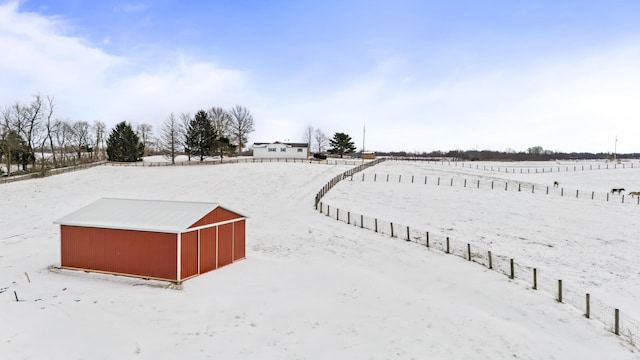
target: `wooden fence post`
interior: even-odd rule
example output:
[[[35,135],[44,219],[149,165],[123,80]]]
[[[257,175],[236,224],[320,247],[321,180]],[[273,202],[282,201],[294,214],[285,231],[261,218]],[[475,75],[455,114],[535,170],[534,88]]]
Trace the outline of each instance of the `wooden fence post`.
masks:
[[[347,223],[350,224],[350,211],[348,211]]]
[[[451,186],[453,186],[453,178],[451,178],[450,185]]]
[[[488,267],[489,269],[493,269],[492,262],[492,256],[491,251],[488,251]]]
[[[494,189],[494,183],[492,180],[491,185],[491,189]]]
[[[389,179],[389,174],[387,174],[386,182],[387,181],[388,183]]]
[[[532,185],[532,193],[534,193],[535,189],[535,185]]]
[[[466,188],[467,183],[467,179],[464,179],[464,187]]]
[[[429,242],[429,233],[427,230],[426,235],[426,247],[428,248],[430,247]]]
[[[510,260],[510,279],[514,279],[514,262],[512,258]]]
[[[533,289],[536,290],[537,290],[537,269],[535,268],[533,268]]]
[[[363,227],[363,215],[361,215],[361,223],[360,224],[362,229]]]
[[[378,230],[378,222],[376,217],[375,222],[375,231],[377,234]]]
[[[619,309],[616,308],[614,312],[614,333],[617,335],[619,335]]]
[[[427,176],[425,176],[424,184],[426,185],[427,183]]]
[[[590,318],[590,295],[588,292],[586,295],[586,309],[585,316],[586,318]]]
[[[471,248],[469,242],[467,245],[468,261],[471,261]]]
[[[337,208],[336,211],[336,220],[339,220],[339,208]]]
[[[449,254],[450,252],[450,241],[449,237],[446,237],[446,253]]]
[[[562,280],[558,280],[558,296],[557,300],[558,302],[562,303]]]
[[[407,227],[407,236],[406,241],[410,241],[411,240],[410,237],[410,229],[408,225]]]
[[[478,180],[477,183],[477,188],[481,187],[480,186],[480,180]]]
[[[561,188],[561,196],[563,196],[563,188]]]
[[[399,178],[399,183],[401,183],[401,176],[402,176],[400,173]]]
[[[327,209],[327,214],[325,215],[330,216],[330,207],[328,204]]]
[[[391,236],[393,239],[394,235],[394,229],[392,221],[390,224],[391,232]]]
[[[414,175],[412,175],[411,182],[412,183],[414,183]]]
[[[439,186],[440,184],[440,177],[438,177],[437,185]]]
[[[521,189],[521,185],[519,182],[518,186],[518,190],[520,193]]]
[[[593,201],[594,197],[594,191],[592,191],[592,195],[591,198]]]

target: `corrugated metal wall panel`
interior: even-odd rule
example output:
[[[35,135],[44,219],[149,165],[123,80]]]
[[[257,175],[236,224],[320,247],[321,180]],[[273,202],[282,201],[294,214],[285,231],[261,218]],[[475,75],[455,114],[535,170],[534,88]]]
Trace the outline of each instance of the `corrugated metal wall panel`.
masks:
[[[195,223],[191,226],[189,228],[197,227],[205,225],[212,224],[219,222],[224,221],[240,218],[244,217],[243,216],[228,210],[221,207],[217,207],[217,208],[210,212]]]
[[[218,268],[232,263],[233,259],[232,253],[233,249],[233,223],[230,223],[218,226]]]
[[[200,274],[216,269],[216,233],[217,227],[211,227],[211,228],[200,229]]]
[[[233,233],[234,237],[233,242],[234,251],[233,258],[234,261],[245,257],[246,249],[245,239],[246,235],[246,229],[245,225],[246,221],[242,220],[243,221],[233,222],[233,228],[234,226]]]
[[[198,231],[193,231],[181,234],[181,280],[198,274]]]
[[[61,262],[63,267],[68,267],[109,272],[164,279],[177,280],[177,234],[99,228],[70,226],[62,225],[61,230]]]

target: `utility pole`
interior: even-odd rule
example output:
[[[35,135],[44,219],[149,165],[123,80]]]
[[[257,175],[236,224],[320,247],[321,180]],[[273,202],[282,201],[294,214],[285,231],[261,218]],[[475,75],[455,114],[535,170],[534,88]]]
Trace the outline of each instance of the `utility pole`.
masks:
[[[366,128],[363,124],[363,142],[361,156],[362,163],[364,163],[364,159],[365,145],[365,130]]]
[[[614,148],[614,162],[617,162],[617,158],[616,160],[617,154],[617,143],[618,139],[616,134]]]

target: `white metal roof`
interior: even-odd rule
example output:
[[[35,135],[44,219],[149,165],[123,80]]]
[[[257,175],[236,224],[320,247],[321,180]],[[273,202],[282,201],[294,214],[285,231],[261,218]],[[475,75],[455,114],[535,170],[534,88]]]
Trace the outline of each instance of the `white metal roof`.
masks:
[[[53,223],[63,225],[122,229],[178,233],[188,228],[205,215],[219,206],[217,203],[152,200],[118,199],[114,198],[102,198],[59,219]]]

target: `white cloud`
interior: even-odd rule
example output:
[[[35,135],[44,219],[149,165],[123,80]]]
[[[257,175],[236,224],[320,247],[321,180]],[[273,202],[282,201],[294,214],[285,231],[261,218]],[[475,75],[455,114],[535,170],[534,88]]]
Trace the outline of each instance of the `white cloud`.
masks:
[[[308,124],[322,128],[326,133],[347,132],[360,144],[363,124],[367,126],[367,147],[371,149],[418,151],[461,149],[480,149],[503,150],[510,148],[523,151],[530,147],[539,145],[551,150],[574,151],[613,152],[614,136],[618,136],[618,152],[639,152],[634,134],[640,133],[640,104],[636,98],[640,91],[640,48],[634,40],[607,48],[594,49],[569,57],[550,57],[546,59],[534,59],[529,63],[478,75],[473,78],[457,79],[446,82],[421,84],[415,78],[410,83],[400,80],[407,71],[402,66],[392,67],[385,63],[353,81],[342,90],[293,106],[284,106],[270,109],[271,116],[278,116],[290,125],[298,127],[294,135],[301,136],[304,127]]]
[[[77,38],[64,35],[66,25],[63,20],[19,11],[19,3],[11,2],[0,6],[0,45],[8,56],[0,56],[0,76],[3,80],[3,86],[0,90],[0,107],[7,106],[16,101],[28,102],[32,94],[39,93],[55,97],[57,116],[74,120],[100,120],[112,125],[122,120],[160,124],[172,112],[191,112],[211,106],[233,104],[237,98],[247,96],[244,89],[246,76],[243,72],[218,66],[179,55],[164,55],[151,64],[136,63],[132,58],[114,56]]]
[[[400,57],[378,62],[377,66],[360,74],[342,77],[332,91],[316,94],[313,83],[304,89],[278,95],[253,91],[251,73],[221,66],[214,63],[180,54],[165,53],[157,55],[152,63],[141,63],[138,56],[114,56],[80,38],[67,35],[70,27],[63,19],[21,12],[17,1],[0,5],[0,68],[3,85],[0,89],[0,108],[17,101],[26,102],[34,92],[54,96],[57,104],[57,116],[74,120],[105,121],[109,127],[122,120],[151,123],[157,128],[169,113],[190,112],[213,106],[229,107],[237,103],[249,107],[256,120],[256,130],[249,141],[302,140],[303,129],[309,124],[331,135],[338,131],[350,134],[359,148],[362,143],[362,127],[367,125],[366,149],[420,151],[460,149],[523,150],[538,145],[547,149],[563,151],[613,151],[614,139],[618,136],[618,152],[639,152],[634,134],[640,133],[640,104],[636,99],[640,89],[640,48],[635,38],[604,48],[584,50],[571,56],[553,55],[470,77],[430,80],[424,75],[435,70],[409,66]]]
[[[146,4],[142,3],[124,3],[126,4],[119,5],[115,7],[114,8],[114,12],[133,13],[143,12],[149,8],[150,7]]]

